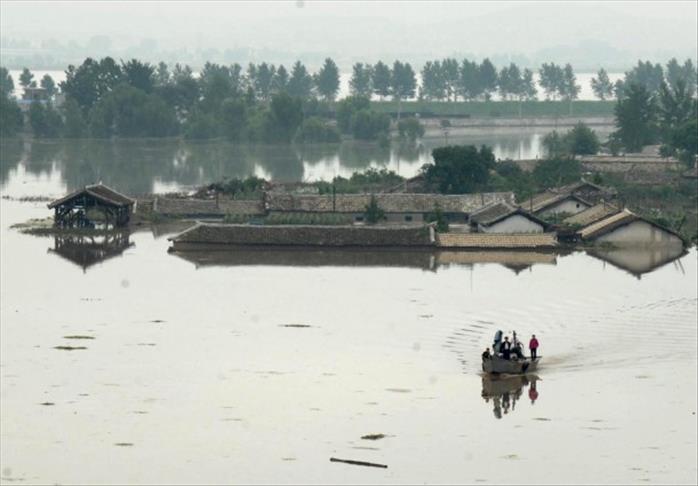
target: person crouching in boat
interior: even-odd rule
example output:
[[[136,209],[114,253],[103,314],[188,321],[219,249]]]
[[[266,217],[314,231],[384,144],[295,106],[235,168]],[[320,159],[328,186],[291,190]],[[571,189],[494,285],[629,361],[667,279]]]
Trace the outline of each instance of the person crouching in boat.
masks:
[[[488,348],[486,348],[484,352],[482,354],[482,359],[485,360],[489,360],[491,357],[490,349]]]

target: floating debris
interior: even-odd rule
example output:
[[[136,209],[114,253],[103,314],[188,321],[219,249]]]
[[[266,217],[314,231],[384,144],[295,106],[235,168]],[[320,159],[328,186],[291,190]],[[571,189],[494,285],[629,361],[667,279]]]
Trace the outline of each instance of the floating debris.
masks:
[[[159,319],[155,319],[148,322],[155,323],[162,323],[166,322],[166,321]]]
[[[379,434],[370,434],[362,436],[361,439],[366,440],[377,440],[385,438],[387,436],[384,434]]]
[[[82,335],[71,335],[69,336],[65,336],[62,338],[67,339],[87,339],[92,340],[96,338],[92,336]]]
[[[551,421],[551,419],[549,418],[541,417],[537,417],[532,420],[543,421]]]
[[[303,324],[283,324],[278,327],[297,328],[309,328],[313,327],[311,325]]]
[[[56,404],[53,402],[43,402],[41,403],[40,404],[40,405],[45,406],[53,406]]]
[[[133,443],[124,442],[114,443],[115,446],[124,447],[130,447],[134,445]]]
[[[399,388],[387,388],[384,390],[397,393],[411,393],[412,391],[411,389]]]
[[[76,350],[85,350],[88,348],[84,346],[55,346],[54,349],[61,350],[65,350],[69,351]]]
[[[388,468],[388,466],[381,464],[362,461],[350,460],[342,459],[331,457],[329,462],[339,462],[354,465],[382,468]]]

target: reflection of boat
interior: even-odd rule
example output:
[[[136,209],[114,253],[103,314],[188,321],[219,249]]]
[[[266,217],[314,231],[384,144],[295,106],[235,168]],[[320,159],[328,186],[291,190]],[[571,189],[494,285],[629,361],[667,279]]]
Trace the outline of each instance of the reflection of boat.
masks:
[[[497,375],[493,376],[485,374],[482,378],[482,398],[488,403],[492,399],[494,416],[498,419],[514,410],[518,400],[522,397],[524,388],[528,386],[528,397],[533,405],[537,399],[539,395],[536,382],[540,379],[535,375],[503,376]]]
[[[482,370],[487,373],[500,374],[522,374],[532,372],[536,370],[541,358],[540,356],[533,360],[528,358],[520,359],[516,359],[513,357],[508,360],[494,355],[487,358],[483,358],[482,366]]]

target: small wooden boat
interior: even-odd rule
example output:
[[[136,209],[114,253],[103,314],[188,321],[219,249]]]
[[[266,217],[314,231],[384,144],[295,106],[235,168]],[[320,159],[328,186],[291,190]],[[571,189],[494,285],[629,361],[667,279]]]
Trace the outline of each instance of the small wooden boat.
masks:
[[[537,357],[533,360],[529,358],[517,359],[512,358],[508,360],[495,356],[491,356],[482,359],[482,370],[487,373],[500,374],[523,374],[532,372],[536,370],[541,357]]]

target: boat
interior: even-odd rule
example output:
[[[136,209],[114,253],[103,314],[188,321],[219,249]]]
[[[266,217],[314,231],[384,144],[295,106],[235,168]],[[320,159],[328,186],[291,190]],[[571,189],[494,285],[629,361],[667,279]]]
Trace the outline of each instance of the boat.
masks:
[[[489,357],[483,357],[482,364],[482,368],[483,372],[495,374],[523,374],[530,373],[536,370],[541,358],[542,357],[537,357],[534,359],[527,358],[519,359],[513,358],[508,360],[494,355]]]
[[[533,358],[528,358],[524,356],[521,346],[516,352],[512,351],[509,359],[500,356],[500,351],[502,344],[502,339],[503,335],[500,329],[495,334],[492,350],[495,352],[490,355],[489,350],[482,354],[482,369],[484,373],[499,374],[523,374],[530,373],[536,370],[541,358],[540,356]],[[514,343],[518,343],[515,331],[513,339]]]

